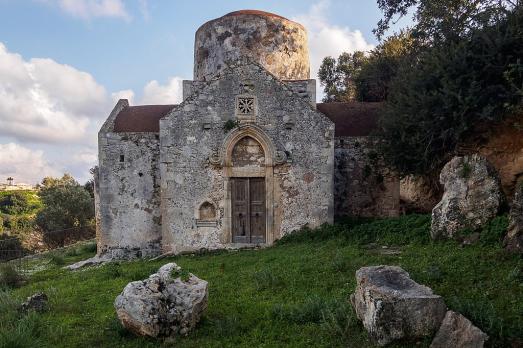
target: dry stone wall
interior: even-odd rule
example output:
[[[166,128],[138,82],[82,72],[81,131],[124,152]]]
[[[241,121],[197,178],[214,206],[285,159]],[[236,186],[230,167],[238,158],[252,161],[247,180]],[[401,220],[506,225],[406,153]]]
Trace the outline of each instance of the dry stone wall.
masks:
[[[337,137],[335,148],[335,194],[335,216],[387,217],[391,217],[400,215],[400,185],[399,176],[384,165],[378,151],[378,139],[368,136],[359,137]]]

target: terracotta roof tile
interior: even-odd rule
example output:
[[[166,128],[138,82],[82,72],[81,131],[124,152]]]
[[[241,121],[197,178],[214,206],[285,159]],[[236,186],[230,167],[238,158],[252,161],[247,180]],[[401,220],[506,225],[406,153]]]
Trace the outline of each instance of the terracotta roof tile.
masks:
[[[378,126],[378,121],[382,104],[383,103],[377,103],[348,102],[350,103],[321,103],[317,104],[317,109],[328,117],[332,121],[335,123],[335,136],[369,136]]]
[[[159,132],[159,120],[166,115],[173,109],[175,105],[145,105],[143,106],[131,106],[124,109],[117,115],[114,124],[114,132]]]

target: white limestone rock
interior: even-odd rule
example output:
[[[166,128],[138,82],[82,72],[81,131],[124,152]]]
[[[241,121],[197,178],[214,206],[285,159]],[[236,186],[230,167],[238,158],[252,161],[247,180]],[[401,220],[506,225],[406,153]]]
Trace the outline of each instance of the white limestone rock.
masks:
[[[504,201],[504,197],[498,176],[494,168],[489,164],[487,160],[476,154],[471,156],[455,157],[445,165],[440,175],[440,181],[444,188],[444,194],[442,199],[432,211],[431,237],[435,239],[456,237],[458,232],[463,229],[478,230],[496,216]]]
[[[488,336],[478,328],[472,324],[469,320],[460,314],[449,310],[446,314],[441,326],[430,346],[430,348],[446,348],[450,347],[457,348],[482,348],[485,342],[488,338]]]
[[[152,275],[146,280],[132,282],[128,284],[117,298],[114,303],[118,317],[124,327],[137,335],[155,337],[173,337],[181,335],[186,335],[196,326],[207,307],[208,295],[208,283],[198,278],[192,274],[188,274],[188,280],[180,275],[181,268],[174,263],[170,263],[161,267],[158,272]]]
[[[414,282],[406,271],[399,267],[393,266],[376,266],[360,268],[356,273],[357,287],[350,299],[357,316],[363,323],[371,338],[380,346],[384,346],[394,341],[404,339],[412,339],[432,336],[440,326],[447,310],[443,298],[434,294],[430,288]]]

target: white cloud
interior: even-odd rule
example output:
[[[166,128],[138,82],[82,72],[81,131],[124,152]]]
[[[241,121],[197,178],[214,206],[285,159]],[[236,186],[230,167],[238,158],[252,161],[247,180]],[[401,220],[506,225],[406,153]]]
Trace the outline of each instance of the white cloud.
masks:
[[[182,102],[183,96],[183,78],[177,77],[171,77],[166,85],[160,85],[158,81],[154,80],[147,83],[143,91],[143,96],[141,102],[143,104],[177,104]]]
[[[35,151],[14,143],[9,143],[5,144],[0,144],[0,181],[4,181],[8,177],[13,177],[16,183],[22,183],[35,184],[41,181],[41,179],[47,176],[60,176],[63,174],[48,162],[44,157],[43,151],[39,150]]]
[[[57,2],[61,9],[73,16],[84,19],[89,19],[97,17],[112,17],[121,18],[129,21],[131,17],[127,11],[124,4],[121,0],[53,0]]]
[[[369,51],[375,47],[366,41],[360,30],[352,30],[348,27],[329,24],[326,13],[330,5],[330,0],[321,0],[311,7],[308,13],[296,16],[293,19],[307,28],[309,39],[311,66],[311,78],[317,79],[318,72],[322,62],[325,57],[330,56],[337,58],[342,52]]]
[[[77,70],[71,66],[60,64],[50,59],[40,59],[36,58],[26,61],[19,55],[8,51],[4,45],[0,42],[0,135],[10,136],[21,140],[39,142],[81,142],[85,140],[86,132],[93,120],[104,118],[109,107],[107,95],[104,87],[98,84],[90,74]]]
[[[112,93],[111,97],[113,104],[115,104],[121,99],[127,99],[132,106],[134,103],[135,94],[133,90],[127,89],[129,90],[124,90]]]

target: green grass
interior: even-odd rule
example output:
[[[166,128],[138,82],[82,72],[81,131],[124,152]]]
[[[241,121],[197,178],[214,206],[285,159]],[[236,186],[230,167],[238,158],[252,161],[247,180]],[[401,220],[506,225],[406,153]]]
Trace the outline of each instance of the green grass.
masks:
[[[325,226],[317,230],[306,230],[280,240],[276,246],[261,250],[226,252],[175,257],[158,261],[142,261],[115,263],[74,272],[67,271],[45,258],[46,269],[33,273],[23,286],[0,294],[0,347],[214,347],[372,347],[365,331],[355,317],[347,299],[355,287],[355,272],[359,267],[382,264],[398,265],[406,269],[417,282],[430,286],[437,294],[442,295],[450,308],[461,312],[492,337],[488,346],[505,347],[518,337],[523,337],[523,288],[522,261],[520,257],[504,253],[497,238],[506,227],[506,217],[498,218],[484,230],[482,241],[476,245],[462,248],[455,242],[431,242],[428,237],[430,217],[413,215],[396,219],[347,221],[334,226]],[[112,303],[128,282],[145,278],[164,264],[173,261],[178,263],[182,268],[209,282],[209,307],[197,329],[187,337],[180,338],[173,343],[135,337],[120,326]],[[37,291],[44,291],[50,298],[50,309],[47,313],[22,316],[16,312],[16,304]],[[64,251],[61,256],[66,265],[93,254],[93,249],[77,247],[74,252]],[[427,347],[431,341],[401,343],[398,347]],[[398,251],[389,255],[388,250]]]

